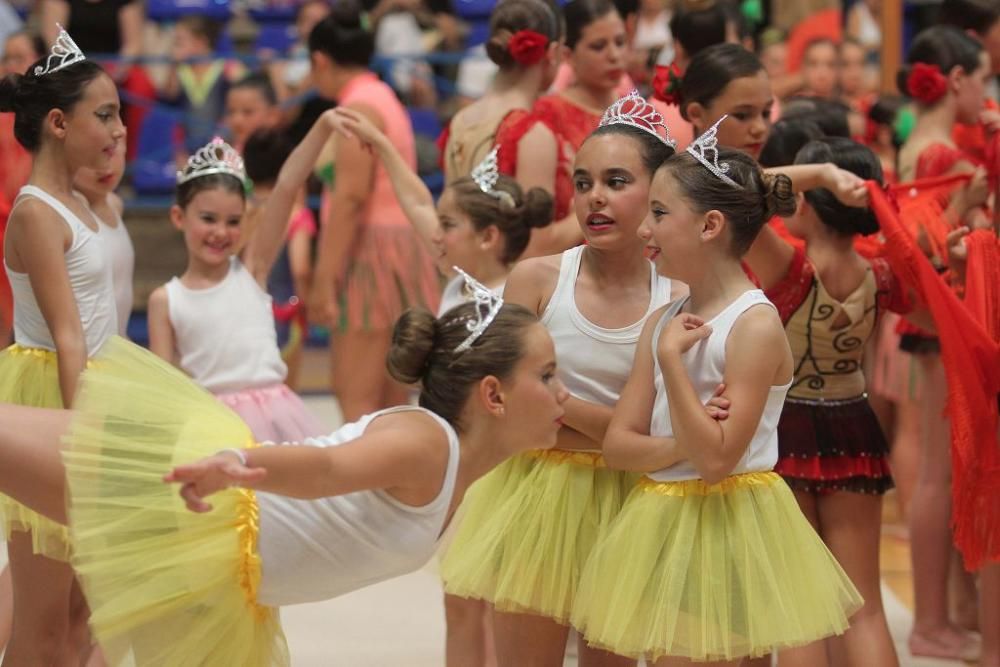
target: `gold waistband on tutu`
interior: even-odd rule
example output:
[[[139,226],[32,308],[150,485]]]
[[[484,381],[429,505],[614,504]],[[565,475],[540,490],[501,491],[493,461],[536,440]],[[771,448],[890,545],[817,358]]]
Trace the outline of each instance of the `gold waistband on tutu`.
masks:
[[[56,354],[54,351],[40,348],[23,346],[15,343],[7,347],[5,352],[11,355],[20,356],[30,356],[45,360],[55,360]]]
[[[261,560],[258,549],[259,525],[259,507],[253,490],[239,487],[238,492],[236,528],[239,539],[240,559],[238,578],[240,586],[244,593],[248,604],[259,622],[268,619],[268,609],[257,602],[257,594],[261,576]],[[247,449],[259,446],[256,442],[247,445]]]
[[[544,449],[540,450],[531,450],[525,454],[528,457],[546,461],[558,464],[563,463],[572,463],[578,465],[599,468],[603,468],[607,467],[601,452],[597,451],[567,450],[559,449]]]
[[[718,483],[710,485],[701,479],[696,479],[676,481],[659,481],[643,476],[637,484],[643,491],[672,497],[699,496],[728,493],[738,489],[754,486],[769,486],[782,481],[781,477],[772,471],[737,474],[730,476]]]

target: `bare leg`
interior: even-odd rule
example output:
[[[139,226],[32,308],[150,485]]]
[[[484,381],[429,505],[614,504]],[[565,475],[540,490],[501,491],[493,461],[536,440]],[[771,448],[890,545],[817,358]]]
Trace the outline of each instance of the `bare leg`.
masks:
[[[978,634],[979,626],[979,594],[977,588],[976,575],[965,570],[958,550],[953,546],[951,552],[948,587],[948,593],[950,604],[950,616],[959,627]]]
[[[13,498],[35,511],[61,523],[66,523],[65,506],[65,471],[61,456],[61,438],[68,429],[71,412],[64,410],[55,410],[9,405],[0,405],[0,492]]]
[[[496,667],[496,651],[493,639],[492,613],[488,604],[480,600],[471,599],[445,594],[446,638],[446,667]]]
[[[782,667],[825,667],[828,663],[827,645],[825,641],[819,640],[809,644],[789,649],[782,649],[778,655],[778,664]],[[818,500],[815,494],[794,490],[793,492],[802,512],[817,533],[821,534],[821,520],[818,509]],[[765,656],[757,659],[749,659],[744,663],[749,667],[769,667],[771,663],[771,656]]]
[[[917,402],[905,397],[895,405],[895,413],[894,436],[891,442],[890,462],[901,515],[904,519],[909,517],[910,506],[919,475],[920,465],[920,436],[921,420],[920,407]]]
[[[980,626],[982,637],[982,647],[980,661],[980,667],[1000,667],[1000,563],[993,563],[983,568],[980,573]]]
[[[974,643],[967,634],[952,624],[949,617],[948,578],[952,549],[952,539],[949,523],[951,508],[951,476],[950,439],[948,424],[942,417],[946,392],[946,383],[939,355],[925,355],[916,356],[921,369],[923,389],[921,400],[922,433],[920,474],[914,491],[910,513],[911,554],[913,569],[915,607],[913,628],[909,641],[909,649],[914,655],[955,659],[972,656],[970,650],[975,652]]]
[[[332,367],[332,388],[340,406],[344,422],[352,422],[367,414],[388,406],[384,403],[387,383],[389,379],[385,366],[385,357],[389,348],[391,332],[387,329],[378,331],[350,332],[334,335],[331,339]]]
[[[843,636],[830,638],[828,642],[833,664],[839,664],[894,667],[899,664],[884,612],[880,589],[879,548],[882,500],[881,496],[847,492],[836,492],[818,499],[818,507],[823,539],[864,598],[864,606],[852,617],[850,626]]]
[[[11,635],[13,620],[13,591],[11,574],[9,564],[0,573],[0,652],[8,645]]]
[[[527,614],[513,614],[494,611],[494,626],[499,667],[562,667],[569,628],[545,617]]]

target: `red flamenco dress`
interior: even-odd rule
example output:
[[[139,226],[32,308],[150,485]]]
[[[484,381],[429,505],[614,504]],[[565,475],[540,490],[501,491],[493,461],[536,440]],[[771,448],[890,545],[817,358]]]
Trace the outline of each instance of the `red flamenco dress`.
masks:
[[[785,279],[765,291],[782,318],[795,361],[794,378],[778,425],[779,459],[775,469],[793,489],[813,493],[847,492],[882,494],[893,486],[888,461],[889,447],[876,417],[867,400],[862,363],[866,342],[874,333],[881,315],[887,311],[903,313],[911,308],[902,289],[884,259],[871,259],[865,280],[843,301],[838,301],[828,293],[802,249],[797,248]]]
[[[573,194],[572,175],[573,162],[577,151],[584,141],[599,125],[601,116],[579,106],[559,94],[542,97],[537,101],[530,113],[509,123],[504,123],[497,133],[498,157],[498,166],[501,173],[516,177],[516,171],[520,140],[538,123],[542,123],[555,137],[557,145],[557,165],[555,177],[555,221],[561,220],[570,214]]]

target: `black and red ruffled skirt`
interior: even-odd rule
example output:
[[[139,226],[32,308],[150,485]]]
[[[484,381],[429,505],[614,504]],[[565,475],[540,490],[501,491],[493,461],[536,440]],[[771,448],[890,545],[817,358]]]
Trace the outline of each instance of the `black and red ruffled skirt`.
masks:
[[[828,493],[843,491],[882,495],[893,486],[888,458],[889,447],[880,425],[865,395],[852,399],[829,401],[818,401],[788,398],[785,403],[778,427],[779,441],[779,459],[775,469],[793,489],[813,493]]]

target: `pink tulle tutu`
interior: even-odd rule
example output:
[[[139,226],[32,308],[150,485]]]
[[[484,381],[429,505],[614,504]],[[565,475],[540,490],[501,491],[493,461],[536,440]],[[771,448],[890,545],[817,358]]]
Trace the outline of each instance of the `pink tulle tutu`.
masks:
[[[250,428],[256,441],[261,442],[300,442],[307,438],[325,435],[329,433],[307,409],[297,394],[284,384],[278,384],[242,391],[216,394],[217,398],[240,416]]]

